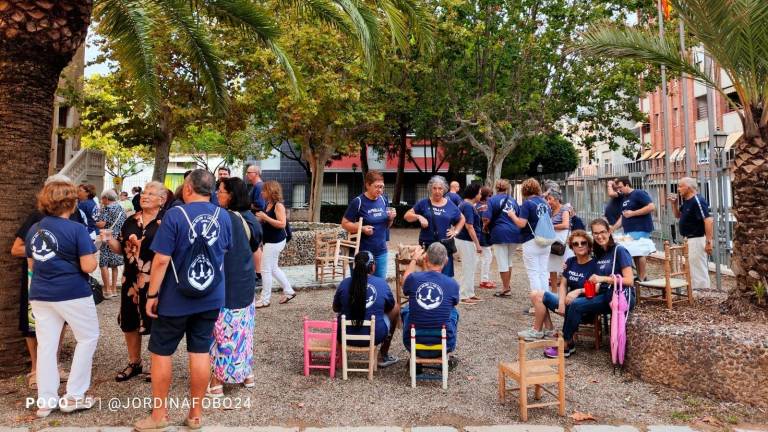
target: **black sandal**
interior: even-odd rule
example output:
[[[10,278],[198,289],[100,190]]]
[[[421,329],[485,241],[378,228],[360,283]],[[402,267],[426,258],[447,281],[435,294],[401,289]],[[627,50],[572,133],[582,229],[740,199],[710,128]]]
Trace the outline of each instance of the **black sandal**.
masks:
[[[115,379],[118,382],[123,382],[128,380],[142,373],[143,369],[141,363],[129,363],[122,371],[118,373]]]

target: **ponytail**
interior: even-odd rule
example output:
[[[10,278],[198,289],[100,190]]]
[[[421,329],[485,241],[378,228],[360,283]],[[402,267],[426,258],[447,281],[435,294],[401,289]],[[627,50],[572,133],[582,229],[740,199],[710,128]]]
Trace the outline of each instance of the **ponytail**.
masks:
[[[349,304],[350,308],[350,317],[354,327],[358,328],[362,326],[365,319],[366,309],[367,295],[368,275],[372,272],[374,261],[372,254],[367,251],[362,251],[355,255],[354,263],[354,267],[351,278],[350,300]]]

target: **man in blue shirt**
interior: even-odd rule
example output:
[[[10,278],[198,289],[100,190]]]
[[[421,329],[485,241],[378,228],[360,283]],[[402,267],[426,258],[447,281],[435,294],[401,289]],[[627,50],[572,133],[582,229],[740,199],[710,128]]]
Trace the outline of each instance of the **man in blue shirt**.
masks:
[[[163,218],[151,246],[155,253],[147,296],[146,313],[154,319],[148,348],[152,355],[152,395],[155,400],[164,400],[168,395],[172,373],[172,356],[185,334],[189,359],[191,405],[185,424],[191,429],[197,429],[201,426],[202,410],[201,401],[205,395],[210,376],[209,350],[213,341],[213,328],[225,299],[223,266],[224,256],[232,244],[232,228],[228,213],[209,202],[214,185],[213,175],[206,170],[196,169],[185,179],[182,189],[184,205],[168,210]],[[151,416],[141,420],[135,424],[135,430],[141,432],[165,428],[169,426],[166,406],[154,406]],[[181,292],[178,281],[182,278],[206,278],[201,284],[213,284],[211,290],[198,297],[189,297]],[[208,246],[208,256],[201,254],[203,261],[195,261],[193,268],[183,268],[194,243],[199,236],[203,236]]]
[[[246,167],[246,178],[249,191],[249,195],[251,202],[251,210],[255,213],[257,213],[264,210],[266,206],[262,193],[264,183],[261,177],[261,170],[259,166],[253,164]],[[256,272],[256,283],[258,287],[262,284],[262,280],[260,271],[261,267],[262,250],[260,247],[254,254],[254,261]]]
[[[633,189],[629,178],[625,177],[621,177],[616,180],[616,186],[623,197],[621,218],[613,225],[613,231],[616,231],[619,227],[623,227],[624,233],[636,240],[643,238],[650,238],[651,234],[654,229],[652,215],[656,208],[650,196],[646,191],[639,189]],[[646,280],[646,260],[645,256],[639,256],[634,258],[640,280]]]
[[[459,193],[460,189],[460,183],[456,181],[452,181],[449,187],[450,189],[446,196],[446,197],[458,207],[463,201]]]
[[[708,201],[698,193],[696,180],[690,177],[683,177],[678,182],[678,195],[672,194],[668,198],[674,205],[679,201],[679,206],[673,205],[674,214],[679,220],[680,234],[686,238],[688,245],[688,253],[693,289],[710,289],[708,262],[708,257],[713,251],[713,219],[710,214]]]
[[[609,198],[604,210],[604,216],[610,225],[612,226],[616,224],[621,216],[622,208],[622,204],[624,199],[623,195],[619,192],[614,180],[609,180],[607,183],[607,194]]]
[[[447,250],[440,242],[430,244],[426,252],[412,260],[404,274],[403,292],[409,299],[408,305],[401,312],[403,323],[403,341],[406,349],[410,350],[410,323],[415,324],[416,328],[440,328],[445,324],[447,335],[447,352],[455,351],[459,315],[455,306],[459,304],[459,285],[454,279],[441,273],[444,265],[448,262]],[[440,336],[420,338],[417,342],[428,345],[441,343]],[[416,272],[416,265],[423,261],[424,272]],[[455,360],[451,359],[449,364],[453,365]],[[424,352],[425,357],[432,352]]]

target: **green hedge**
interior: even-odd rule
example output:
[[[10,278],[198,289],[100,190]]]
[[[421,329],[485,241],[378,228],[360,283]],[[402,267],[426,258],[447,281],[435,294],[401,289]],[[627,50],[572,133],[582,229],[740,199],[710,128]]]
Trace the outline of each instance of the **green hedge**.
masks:
[[[321,205],[321,222],[328,223],[340,223],[343,216],[347,208],[347,205]],[[397,216],[392,227],[401,228],[406,228],[417,227],[419,224],[406,222],[403,218],[404,214],[412,207],[407,205],[405,206],[394,206],[397,210]]]

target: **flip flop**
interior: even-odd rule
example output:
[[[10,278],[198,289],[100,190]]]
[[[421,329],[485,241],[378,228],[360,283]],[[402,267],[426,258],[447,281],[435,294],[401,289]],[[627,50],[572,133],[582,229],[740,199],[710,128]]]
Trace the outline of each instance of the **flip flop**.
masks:
[[[258,302],[255,305],[255,307],[256,309],[269,307],[270,305],[270,303],[266,303]]]
[[[477,296],[473,296],[469,298],[469,299],[475,302],[481,302],[484,300]]]
[[[292,300],[292,299],[296,297],[297,294],[294,293],[294,294],[285,297],[279,301],[279,304],[285,304]]]
[[[210,386],[206,389],[206,393],[205,396],[214,399],[220,398],[224,396],[223,389],[223,385],[218,385],[214,386]]]
[[[511,289],[510,291],[506,291],[494,293],[493,296],[495,297],[504,298],[508,298],[512,297]]]

